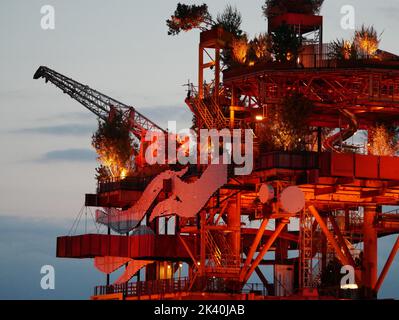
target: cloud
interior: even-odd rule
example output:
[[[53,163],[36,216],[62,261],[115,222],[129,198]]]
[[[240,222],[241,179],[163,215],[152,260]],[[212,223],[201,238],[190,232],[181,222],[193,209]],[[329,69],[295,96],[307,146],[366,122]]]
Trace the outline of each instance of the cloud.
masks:
[[[47,135],[66,136],[70,135],[75,136],[84,136],[91,135],[95,131],[94,127],[90,125],[74,124],[65,124],[63,125],[49,126],[45,126],[30,128],[25,128],[13,131],[13,133],[24,134],[43,134]]]
[[[84,121],[96,119],[96,116],[89,111],[87,109],[86,112],[71,112],[61,113],[55,114],[47,117],[43,117],[36,120],[41,121],[51,121],[58,120],[79,121],[83,120]]]
[[[66,149],[64,150],[56,150],[45,153],[38,161],[41,162],[91,162],[96,160],[97,156],[95,152],[91,150],[87,149]]]
[[[153,121],[157,124],[164,128],[166,128],[168,121],[176,121],[179,127],[181,125],[184,127],[191,127],[192,114],[188,107],[184,105],[179,106],[156,106],[146,107],[138,109],[138,111],[148,118]]]

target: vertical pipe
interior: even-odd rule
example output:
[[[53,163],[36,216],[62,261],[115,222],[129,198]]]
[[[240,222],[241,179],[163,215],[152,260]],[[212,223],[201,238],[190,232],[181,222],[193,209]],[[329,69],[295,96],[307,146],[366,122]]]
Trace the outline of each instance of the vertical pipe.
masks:
[[[234,107],[230,107],[230,129],[233,130],[234,128],[235,118],[235,114]]]
[[[232,251],[235,259],[239,259],[240,255],[240,238],[241,216],[241,192],[236,197],[236,203],[230,205],[228,213],[228,228],[230,232],[229,237],[230,242]]]
[[[206,215],[205,211],[201,211],[200,216],[200,260],[199,273],[203,276],[205,272],[206,252]]]
[[[376,206],[366,206],[364,209],[364,222],[363,226],[364,242],[363,265],[363,272],[362,279],[364,290],[365,298],[374,298],[375,296],[374,288],[377,282],[378,272],[378,267],[377,244],[378,240],[376,227],[375,226],[375,222],[377,215],[377,210]]]
[[[325,273],[327,269],[327,258],[328,246],[328,242],[327,238],[324,233],[321,233],[321,250],[322,254],[321,261],[322,267],[321,265],[322,274],[326,274]],[[327,225],[328,221],[327,222],[327,217],[322,217],[324,223]]]
[[[231,98],[230,115],[230,129],[234,129],[235,113],[234,108],[237,104],[236,89],[233,83],[232,87]]]
[[[106,279],[106,285],[109,286],[110,284],[110,274],[107,274]],[[108,220],[108,224],[107,235],[110,236],[111,234],[111,230],[110,225]],[[109,215],[108,216],[109,218]]]
[[[203,62],[204,54],[202,45],[200,43],[199,50],[199,60],[198,79],[198,96],[201,101],[204,97],[204,86],[203,88],[204,81],[203,66]]]
[[[281,238],[276,240],[276,250],[275,254],[276,256],[275,261],[276,259],[276,264],[286,264],[286,260],[288,259],[288,246],[289,244],[287,240]],[[277,219],[279,220],[276,220],[276,229],[282,223],[281,219]],[[285,222],[282,232],[284,232],[288,231],[288,226]]]
[[[220,75],[220,50],[221,49],[217,48],[215,50],[215,86],[214,90],[215,100],[216,101],[219,103],[219,93]]]
[[[317,138],[318,143],[317,150],[318,148],[317,152],[320,153],[322,152],[322,128],[320,127],[318,127],[317,136],[318,134],[318,140]]]

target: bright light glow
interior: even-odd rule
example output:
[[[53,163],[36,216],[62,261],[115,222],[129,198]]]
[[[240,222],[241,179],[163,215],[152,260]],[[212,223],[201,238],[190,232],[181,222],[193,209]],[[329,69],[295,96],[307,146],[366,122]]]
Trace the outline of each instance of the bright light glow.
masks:
[[[256,115],[255,119],[257,120],[255,121],[263,121],[264,119],[265,118],[261,115]]]
[[[344,290],[353,290],[358,289],[358,285],[356,284],[343,284],[345,285],[341,285],[341,289]]]
[[[182,268],[183,266],[182,262],[181,264],[180,262],[179,267]]]
[[[126,169],[122,169],[121,171],[120,178],[122,180],[126,179],[128,172]]]
[[[197,262],[197,265],[200,266],[202,264],[199,262]]]

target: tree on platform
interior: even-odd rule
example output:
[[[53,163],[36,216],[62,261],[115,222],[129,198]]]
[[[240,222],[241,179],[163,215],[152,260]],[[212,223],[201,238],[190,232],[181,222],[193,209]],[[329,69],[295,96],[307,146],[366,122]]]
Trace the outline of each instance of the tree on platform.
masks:
[[[329,53],[329,57],[333,59],[342,60],[370,59],[378,58],[378,52],[379,46],[381,39],[381,35],[379,36],[376,30],[373,26],[367,26],[363,25],[358,29],[356,30],[352,40],[340,40],[338,39],[330,43]]]
[[[189,5],[178,3],[174,15],[172,15],[170,19],[167,20],[167,25],[169,29],[168,34],[171,35],[178,35],[182,31],[186,32],[195,29],[199,29],[203,31],[214,25],[212,18],[208,11],[208,6],[205,4],[199,5]]]
[[[297,93],[293,93],[285,98],[281,104],[268,110],[268,122],[266,123],[259,124],[256,133],[263,151],[305,151],[313,135],[313,131],[307,122],[314,106],[311,101],[301,94]]]
[[[264,16],[267,18],[271,18],[277,16],[287,13],[291,13],[310,14],[314,15],[319,13],[324,2],[324,0],[266,0],[262,8]]]
[[[295,61],[299,55],[301,47],[301,37],[288,25],[284,23],[271,33],[271,41],[272,39],[271,52],[274,54],[275,58],[278,62]]]
[[[373,26],[366,27],[364,24],[362,27],[355,31],[354,43],[361,58],[367,59],[375,57],[378,49],[379,48],[380,38],[377,33],[377,32]]]
[[[342,40],[338,39],[334,41],[332,41],[329,45],[329,50],[328,55],[330,59],[343,60],[355,60],[358,58],[358,54],[356,46],[353,41],[349,41],[341,39]]]
[[[122,113],[116,113],[109,120],[105,121],[99,120],[98,130],[94,134],[92,138],[92,145],[95,149],[98,155],[100,166],[96,169],[97,173],[97,179],[100,181],[111,179],[123,178],[130,175],[134,168],[133,156],[137,153],[138,146],[134,141],[130,133],[130,128],[127,122],[123,118]]]
[[[368,130],[368,150],[370,154],[380,156],[394,156],[398,154],[399,148],[398,141],[399,143],[399,128],[395,126],[384,123],[378,123]]]
[[[223,12],[218,14],[216,19],[215,26],[217,27],[221,27],[226,31],[232,34],[237,37],[241,37],[244,33],[242,29],[241,30],[242,20],[242,16],[240,12],[235,8],[228,4]]]

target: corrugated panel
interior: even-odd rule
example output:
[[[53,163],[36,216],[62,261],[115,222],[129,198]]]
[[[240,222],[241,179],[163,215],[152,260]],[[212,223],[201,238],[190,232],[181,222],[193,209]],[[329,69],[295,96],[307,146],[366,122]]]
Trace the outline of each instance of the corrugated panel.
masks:
[[[399,180],[399,158],[395,157],[380,157],[380,177],[381,179],[390,180]]]
[[[291,168],[291,156],[290,154],[280,153],[278,155],[277,167],[280,168]]]
[[[91,235],[85,235],[81,236],[81,256],[88,256],[90,255],[92,251],[91,246],[91,239],[92,239]]]
[[[320,176],[325,176],[323,177],[330,176],[331,176],[331,153],[323,153],[320,155],[319,162],[320,172]]]
[[[378,156],[366,155],[360,155],[356,154],[355,157],[355,174],[356,178],[374,179],[378,179],[379,177],[379,158]]]
[[[90,245],[91,253],[95,256],[99,256],[101,253],[101,239],[100,235],[91,235],[90,241],[91,247]]]
[[[110,236],[103,237],[103,235],[100,239],[100,256],[108,256],[112,255],[108,252],[110,252],[109,247],[110,240]],[[118,256],[117,254],[116,256]]]
[[[189,258],[188,254],[185,250],[176,236],[170,235],[160,235],[156,236],[152,235],[122,236],[94,235],[84,235],[69,237],[59,237],[57,240],[57,257],[62,258],[88,258],[114,256],[119,257],[127,257],[135,259],[141,259],[145,258],[156,259],[173,259],[179,257],[183,259]]]
[[[354,177],[354,154],[346,154],[332,153],[331,156],[331,176],[340,177]]]
[[[56,256],[58,257],[62,257],[66,256],[66,238],[64,237],[60,237],[58,238],[57,239],[57,245]]]

